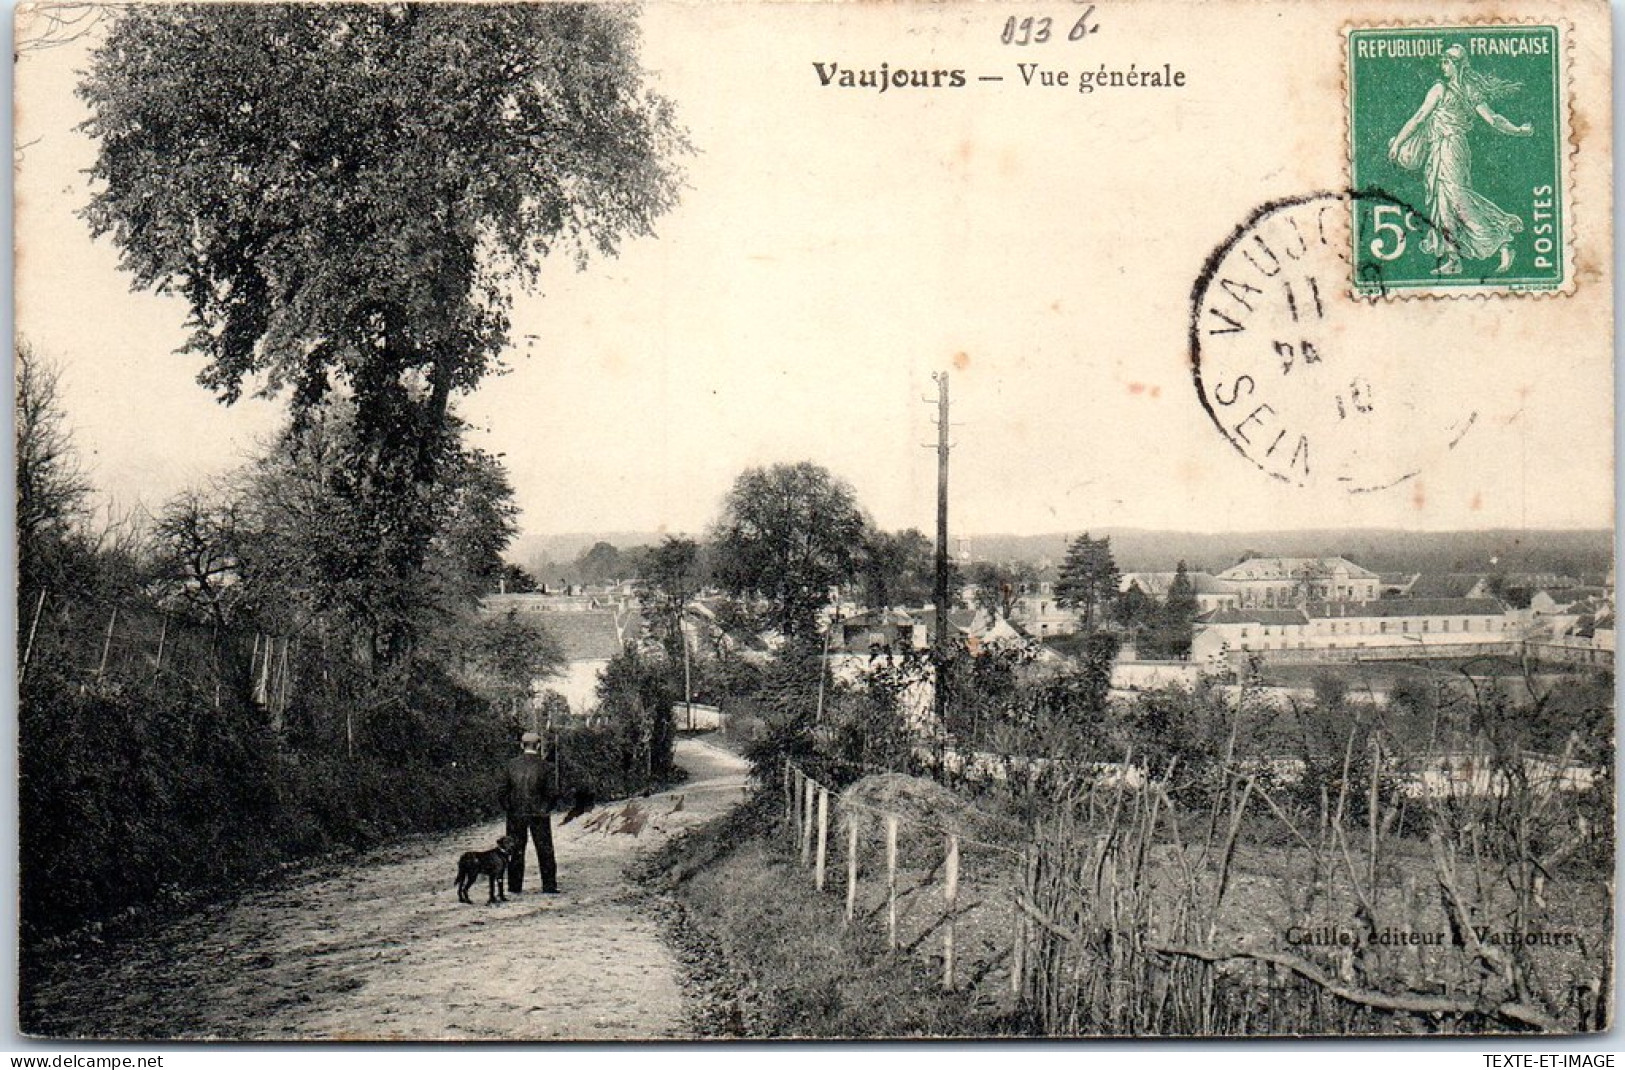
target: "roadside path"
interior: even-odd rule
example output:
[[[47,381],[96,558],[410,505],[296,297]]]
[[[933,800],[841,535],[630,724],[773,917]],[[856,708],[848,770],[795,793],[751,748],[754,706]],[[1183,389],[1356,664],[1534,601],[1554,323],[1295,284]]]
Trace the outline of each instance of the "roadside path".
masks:
[[[500,823],[369,852],[340,875],[330,866],[279,881],[278,886],[164,925],[140,938],[69,949],[41,978],[35,1033],[54,1037],[265,1040],[598,1040],[684,1037],[680,968],[623,872],[630,861],[676,833],[721,814],[744,799],[747,765],[741,758],[697,740],[679,740],[675,756],[690,778],[674,790],[635,801],[649,821],[637,836],[584,829],[583,825],[615,803],[554,831],[563,894],[540,895],[533,851],[528,851],[527,890],[507,903],[486,907],[483,880],[471,893],[477,905],[458,904],[453,883],[460,853],[488,847],[502,834]]]

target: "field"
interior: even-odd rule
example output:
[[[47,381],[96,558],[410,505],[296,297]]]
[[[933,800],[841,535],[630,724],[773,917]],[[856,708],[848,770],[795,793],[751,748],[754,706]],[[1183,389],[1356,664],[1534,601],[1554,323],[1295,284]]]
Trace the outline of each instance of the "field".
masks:
[[[990,795],[974,808],[931,783],[899,777],[882,790],[867,781],[827,798],[824,891],[815,891],[817,824],[798,793],[791,818],[761,808],[753,832],[710,852],[677,883],[686,916],[736,969],[731,1035],[1319,1035],[1590,1030],[1604,1027],[1610,981],[1613,903],[1608,888],[1611,841],[1567,798],[1453,799],[1423,804],[1337,791],[1314,805],[1261,781],[1232,776],[1210,797],[1196,800],[1176,776],[1109,790],[1079,788],[1051,797],[1024,830],[1008,807]],[[887,813],[897,816],[894,931],[886,843]],[[857,846],[851,921],[847,921],[848,844]],[[945,959],[950,930],[954,961],[949,991]],[[950,862],[948,835],[960,848]]]

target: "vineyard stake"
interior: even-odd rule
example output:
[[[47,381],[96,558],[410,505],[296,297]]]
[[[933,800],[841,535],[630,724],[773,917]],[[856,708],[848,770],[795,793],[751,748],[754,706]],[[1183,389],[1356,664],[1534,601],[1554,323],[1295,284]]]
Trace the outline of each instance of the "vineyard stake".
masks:
[[[946,911],[946,924],[944,934],[944,964],[943,985],[944,991],[953,991],[955,987],[955,913],[958,889],[960,854],[959,836],[949,833],[947,845],[946,870],[944,892],[944,899]]]
[[[846,892],[845,923],[849,924],[855,916],[857,871],[858,832],[856,811],[849,809],[848,814],[847,887]]]
[[[885,818],[888,908],[888,947],[893,950],[898,948],[897,927],[897,838],[898,820],[895,814],[887,814]]]

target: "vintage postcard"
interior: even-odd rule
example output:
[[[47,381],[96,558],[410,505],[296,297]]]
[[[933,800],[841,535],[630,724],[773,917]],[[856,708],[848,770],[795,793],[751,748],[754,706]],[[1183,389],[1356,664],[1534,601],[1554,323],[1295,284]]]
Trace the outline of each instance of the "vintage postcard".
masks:
[[[1403,0],[1074,0],[689,3],[26,3],[15,12],[15,357],[18,1048],[83,1042],[408,1041],[1537,1035],[1555,1046],[1614,1026],[1614,318],[1610,8],[1599,0],[1438,3]]]

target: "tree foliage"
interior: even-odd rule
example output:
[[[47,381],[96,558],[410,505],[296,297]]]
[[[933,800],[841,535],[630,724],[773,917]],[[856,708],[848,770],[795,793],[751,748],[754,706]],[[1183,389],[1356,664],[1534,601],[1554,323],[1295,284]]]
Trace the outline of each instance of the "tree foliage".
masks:
[[[1057,603],[1078,610],[1086,631],[1094,628],[1096,608],[1116,598],[1120,575],[1111,551],[1109,536],[1097,540],[1084,533],[1071,542],[1061,568],[1056,588]]]
[[[856,577],[866,524],[850,485],[811,461],[749,469],[739,476],[724,503],[723,513],[713,533],[716,581],[728,592],[764,605],[767,622],[786,637],[808,635],[814,628],[816,615],[829,601],[832,589]]]
[[[930,539],[917,529],[888,532],[874,528],[866,533],[860,559],[860,574],[864,600],[869,607],[877,609],[924,605],[933,601],[935,589],[935,548]],[[950,561],[950,596],[963,583]]]
[[[442,588],[452,588],[451,597],[466,603],[497,588],[509,568],[501,556],[517,534],[519,510],[508,474],[498,459],[482,450],[458,449],[441,480],[443,485],[438,494],[442,511],[432,543],[429,561]]]
[[[539,590],[539,581],[530,571],[518,564],[511,562],[504,562],[496,575],[500,591],[508,593],[529,593]]]
[[[643,584],[643,603],[650,615],[653,631],[674,658],[682,657],[682,622],[692,600],[699,592],[702,580],[700,548],[696,541],[687,537],[669,536],[643,556],[639,576]]]
[[[255,541],[244,523],[242,503],[225,494],[188,490],[178,495],[164,506],[154,530],[154,574],[163,591],[190,610],[190,615],[225,628],[254,612],[256,589],[242,581],[250,574]]]
[[[562,648],[550,632],[519,614],[514,608],[500,613],[467,613],[435,635],[438,659],[453,667],[454,676],[465,687],[503,709],[513,711],[529,708],[534,683],[560,673],[568,663]]]
[[[422,487],[408,501],[356,498],[349,407],[335,400],[300,431],[289,430],[258,459],[212,492],[184,492],[162,509],[155,533],[157,594],[172,608],[185,607],[193,618],[284,635],[318,632],[340,648],[351,648],[365,665],[392,662],[475,610],[478,598],[494,588],[505,567],[501,556],[516,532],[512,486],[496,457],[453,443],[438,483]],[[407,507],[416,511],[412,521],[428,531],[426,559],[419,570],[403,574],[398,549]]]
[[[229,401],[239,396],[248,377],[263,374],[267,391],[293,387],[297,407],[316,403],[339,378],[356,393],[365,439],[388,433],[403,417],[443,415],[451,390],[477,384],[507,339],[508,284],[536,279],[542,259],[558,245],[613,254],[624,234],[645,234],[676,197],[669,155],[682,144],[667,103],[644,89],[632,22],[623,8],[594,5],[183,5],[126,8],[119,14],[80,91],[93,112],[86,128],[101,144],[92,175],[101,184],[87,213],[98,234],[112,234],[139,286],[184,293],[193,311],[189,349],[208,358],[202,380]]]
[[[637,59],[635,26],[625,8],[596,5],[273,4],[139,5],[119,11],[79,90],[92,112],[85,129],[100,143],[88,218],[96,235],[110,235],[137,287],[182,294],[190,309],[188,350],[206,360],[199,380],[229,404],[251,387],[268,396],[291,391],[294,445],[339,397],[349,411],[342,435],[328,428],[322,461],[333,496],[349,503],[332,534],[336,588],[358,609],[355,584],[365,575],[390,627],[378,655],[386,663],[409,649],[412,636],[398,628],[439,529],[431,501],[445,465],[463,463],[450,402],[491,372],[508,340],[512,287],[536,282],[544,259],[556,249],[613,254],[624,236],[645,234],[676,197],[672,156],[685,148],[667,103],[646,89]]]
[[[667,675],[656,661],[640,654],[635,646],[629,645],[609,661],[596,687],[600,713],[617,741],[625,772],[646,777],[667,777],[673,769],[673,749],[676,731],[673,709],[675,697],[667,681]]]
[[[1189,576],[1186,563],[1181,559],[1164,600],[1160,602],[1141,594],[1142,603],[1131,621],[1123,617],[1130,597],[1139,593],[1133,586],[1119,598],[1119,617],[1137,630],[1140,656],[1156,659],[1184,659],[1188,657],[1194,633],[1194,624],[1199,608],[1194,585]]]
[[[63,581],[71,570],[69,560],[90,519],[90,486],[67,427],[60,386],[60,368],[37,354],[27,340],[18,338],[15,359],[14,429],[16,454],[16,528],[18,541],[20,590],[32,590]]]
[[[621,579],[625,570],[625,563],[622,552],[610,542],[599,540],[576,557],[575,562],[576,569],[583,583],[599,584]]]
[[[1113,605],[1113,618],[1127,630],[1137,635],[1148,631],[1155,626],[1162,604],[1153,596],[1148,594],[1137,584],[1132,584],[1119,594]]]
[[[1195,621],[1199,608],[1195,587],[1189,576],[1186,562],[1180,559],[1163,608],[1161,635],[1162,656],[1182,659],[1189,656]]]
[[[996,617],[1009,618],[1028,587],[1037,580],[1037,570],[1030,562],[1014,561],[1001,563],[978,561],[967,566],[965,580],[974,587],[974,606]]]

